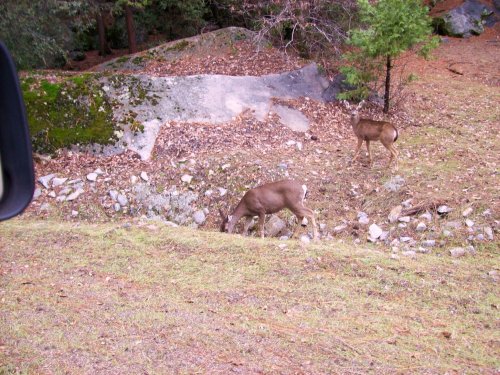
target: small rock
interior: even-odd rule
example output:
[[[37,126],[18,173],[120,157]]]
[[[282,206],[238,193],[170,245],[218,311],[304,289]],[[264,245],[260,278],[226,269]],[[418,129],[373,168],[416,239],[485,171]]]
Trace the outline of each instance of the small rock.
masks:
[[[411,221],[411,217],[409,216],[402,216],[404,217],[399,217],[398,220],[400,222],[409,223]]]
[[[417,247],[417,252],[422,253],[429,253],[429,249],[423,247],[419,247],[418,249]]]
[[[412,237],[402,236],[399,240],[404,243],[413,241],[413,238]]]
[[[298,151],[302,151],[303,147],[303,144],[301,142],[297,142],[296,145],[296,147]]]
[[[119,212],[121,209],[121,205],[119,203],[115,203],[113,206],[113,207],[115,211],[115,212]]]
[[[289,240],[290,237],[285,235],[284,235],[280,237],[279,238],[280,241],[284,241]]]
[[[146,182],[149,181],[149,178],[147,173],[143,171],[144,172],[141,172],[140,176],[142,180]]]
[[[231,166],[232,165],[228,163],[221,166],[222,171],[223,170],[229,169]]]
[[[50,197],[55,198],[57,196],[55,192],[53,191],[52,191],[47,195]]]
[[[407,226],[407,224],[405,223],[399,223],[398,226],[400,228],[406,228]]]
[[[288,169],[288,165],[285,163],[280,163],[277,165],[279,169],[283,169],[284,170]]]
[[[390,232],[388,231],[383,231],[379,238],[379,240],[384,241],[386,241],[389,237]]]
[[[451,256],[456,258],[459,257],[465,256],[467,253],[467,252],[464,248],[458,247],[457,247],[449,250]]]
[[[66,200],[68,201],[72,201],[78,198],[80,195],[84,193],[84,190],[80,188],[78,189],[68,196],[67,196]]]
[[[97,168],[94,172],[95,173],[98,175],[103,175],[104,173],[101,168]]]
[[[206,221],[206,217],[204,211],[202,210],[198,210],[200,211],[196,211],[193,215],[193,219],[196,224],[201,225]]]
[[[358,222],[365,225],[369,223],[369,219],[367,214],[364,212],[358,212],[357,216],[358,218]]]
[[[38,199],[41,195],[42,194],[42,190],[39,188],[37,188],[34,190],[33,199],[34,200]]]
[[[136,184],[138,180],[138,177],[134,175],[133,174],[130,178],[132,184]]]
[[[484,241],[485,239],[484,235],[482,233],[478,233],[480,234],[477,234],[475,239],[478,241]]]
[[[278,247],[279,249],[283,250],[287,248],[287,244],[279,244]]]
[[[213,190],[209,189],[210,190],[205,191],[204,195],[207,197],[208,197],[212,196],[213,192]]]
[[[108,193],[111,198],[115,201],[116,201],[119,194],[119,192],[115,190],[110,190],[109,193]]]
[[[265,231],[269,237],[273,237],[277,236],[283,232],[286,228],[286,223],[276,215],[272,215],[269,219],[265,224]]]
[[[494,238],[493,231],[491,227],[486,227],[483,229],[486,235],[489,240],[493,240]]]
[[[466,249],[470,254],[474,255],[476,254],[476,250],[475,250],[474,246],[470,245],[469,246],[468,245]]]
[[[119,204],[123,207],[128,205],[128,200],[126,196],[122,194],[118,194],[118,195],[116,199]]]
[[[369,240],[373,240],[371,241],[373,242],[379,238],[383,232],[383,230],[376,224],[371,224],[369,228]]]
[[[400,258],[398,254],[392,253],[390,257],[391,259],[395,260],[399,260]]]
[[[90,182],[95,182],[97,180],[98,174],[94,172],[90,173],[86,176],[87,180],[92,181]]]
[[[485,209],[487,210],[483,211],[482,216],[486,217],[491,216],[491,210],[489,209]]]
[[[292,140],[290,140],[286,142],[287,147],[288,146],[292,146],[296,144],[296,141]]]
[[[220,187],[219,186],[218,190],[221,197],[226,195],[227,191],[227,189]]]
[[[452,209],[445,205],[442,205],[437,208],[437,212],[442,215],[444,215],[452,211]]]
[[[193,176],[186,174],[181,177],[181,181],[185,183],[190,184],[193,178]]]
[[[71,215],[73,217],[77,217],[79,213],[78,211],[74,210],[72,210]]]
[[[436,241],[434,240],[424,240],[422,243],[423,246],[426,247],[434,247],[436,245]]]
[[[388,216],[388,219],[390,223],[395,223],[398,219],[402,211],[403,207],[400,205],[399,205],[392,208]]]
[[[55,174],[50,174],[39,178],[38,181],[39,182],[47,189],[49,188],[49,183],[55,176]]]
[[[335,233],[339,233],[346,229],[347,227],[347,225],[345,224],[341,224],[333,228],[333,230]]]
[[[326,229],[327,225],[324,223],[320,223],[319,225],[319,229],[322,231],[324,231]]]
[[[419,222],[416,228],[416,231],[419,232],[425,231],[427,229],[427,225],[423,222]]]
[[[407,256],[405,257],[415,258],[416,256],[416,252],[412,250],[408,250],[403,252],[402,251],[402,255]]]
[[[52,187],[56,187],[61,185],[65,183],[68,179],[69,178],[57,178],[57,177],[52,179]]]
[[[431,220],[432,222],[432,214],[428,212],[426,212],[419,216],[419,217],[426,220],[430,222]]]
[[[469,219],[468,218],[465,222],[466,225],[468,225],[466,226],[470,228],[474,226],[474,221],[473,221]]]
[[[463,217],[467,217],[468,216],[473,212],[473,208],[471,207],[469,207],[462,212]]]
[[[300,240],[301,242],[305,244],[309,244],[311,241],[309,237],[310,236],[305,235],[301,235]]]

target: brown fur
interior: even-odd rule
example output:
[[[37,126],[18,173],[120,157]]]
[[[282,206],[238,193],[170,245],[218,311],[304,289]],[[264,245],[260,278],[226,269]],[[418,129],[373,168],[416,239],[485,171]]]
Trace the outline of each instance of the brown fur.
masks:
[[[271,183],[270,183],[251,189],[245,194],[230,216],[224,215],[220,209],[222,220],[220,228],[222,232],[232,233],[236,224],[241,217],[246,217],[246,222],[244,228],[244,234],[246,235],[250,225],[254,216],[258,216],[261,237],[264,238],[264,223],[266,214],[272,214],[287,208],[295,215],[300,223],[305,216],[311,220],[313,226],[314,238],[318,237],[316,222],[313,211],[302,204],[306,193],[303,188],[303,184],[294,180],[285,180]],[[298,226],[293,234],[296,234]]]
[[[398,152],[393,143],[398,139],[398,130],[392,123],[385,121],[378,121],[364,118],[360,118],[358,110],[362,103],[357,108],[351,111],[351,124],[353,131],[357,138],[358,142],[354,157],[353,162],[358,158],[363,141],[367,142],[366,143],[370,166],[372,165],[372,158],[370,148],[370,141],[379,141],[390,151],[390,159],[388,165],[389,167],[393,159],[395,159],[396,170],[398,166]]]

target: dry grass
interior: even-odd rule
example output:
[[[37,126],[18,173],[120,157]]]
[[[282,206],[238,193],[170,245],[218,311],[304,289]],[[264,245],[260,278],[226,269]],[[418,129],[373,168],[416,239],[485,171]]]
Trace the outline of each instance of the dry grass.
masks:
[[[65,373],[225,373],[232,371],[247,373],[340,373],[344,374],[385,373],[494,373],[500,365],[497,354],[500,347],[498,285],[487,273],[498,267],[496,252],[483,251],[474,257],[455,259],[443,254],[423,255],[417,259],[391,260],[390,253],[371,247],[351,247],[336,241],[303,247],[297,242],[287,242],[287,249],[280,249],[276,240],[251,239],[215,233],[153,226],[127,228],[118,224],[78,225],[58,222],[18,220],[1,224],[1,277],[0,373],[56,374]]]

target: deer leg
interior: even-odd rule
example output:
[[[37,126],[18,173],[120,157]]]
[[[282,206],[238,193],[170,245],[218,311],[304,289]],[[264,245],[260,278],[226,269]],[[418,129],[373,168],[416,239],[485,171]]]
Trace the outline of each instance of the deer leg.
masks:
[[[362,139],[358,138],[358,143],[356,149],[355,154],[352,160],[352,162],[356,161],[359,155],[360,151],[363,141]]]
[[[249,227],[250,227],[253,221],[253,217],[251,216],[247,216],[245,220],[246,220],[244,225],[243,234],[244,236],[248,236]]]
[[[302,225],[301,224],[303,220],[304,217],[299,215],[296,215],[298,222],[292,234],[291,238],[295,238],[299,230]]]
[[[264,238],[264,231],[265,217],[265,213],[263,212],[261,213],[259,213],[259,220],[258,225],[260,229],[261,237],[262,238]]]
[[[372,158],[370,148],[370,141],[368,140],[366,140],[366,145],[369,161],[369,165],[371,168],[372,164]]]
[[[315,218],[313,210],[304,206],[296,208],[293,212],[299,220],[304,217],[308,218],[311,220],[313,228],[313,239],[315,240],[319,240],[319,235]]]

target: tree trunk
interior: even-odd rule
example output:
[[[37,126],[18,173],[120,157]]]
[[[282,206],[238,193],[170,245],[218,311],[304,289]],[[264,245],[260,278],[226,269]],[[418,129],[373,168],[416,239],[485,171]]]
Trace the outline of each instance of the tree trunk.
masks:
[[[383,111],[384,113],[388,113],[390,104],[390,90],[391,70],[391,59],[390,55],[387,56],[386,69],[386,75],[385,88],[384,107]]]
[[[128,38],[129,53],[133,53],[137,52],[137,48],[135,30],[133,19],[133,13],[132,9],[133,8],[128,5],[125,6],[126,19],[126,23]]]
[[[103,56],[111,54],[112,52],[107,42],[105,32],[105,26],[103,16],[101,11],[99,11],[96,15],[97,26],[98,30],[99,50],[99,55]]]

